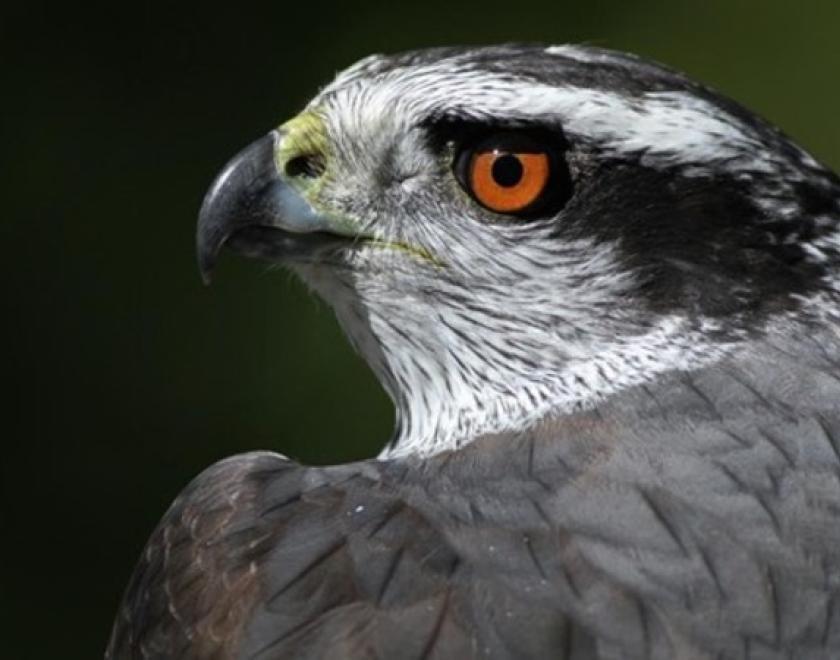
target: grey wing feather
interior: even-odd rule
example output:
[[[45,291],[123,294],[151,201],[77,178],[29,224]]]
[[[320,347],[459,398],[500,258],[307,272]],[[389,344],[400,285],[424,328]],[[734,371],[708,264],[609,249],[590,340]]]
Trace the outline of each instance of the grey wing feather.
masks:
[[[254,453],[230,458],[213,465],[196,478],[174,502],[150,538],[128,586],[118,613],[106,655],[107,659],[232,658],[243,627],[259,596],[259,584],[254,570],[259,558],[272,546],[276,531],[263,524],[254,511],[264,480],[290,471],[293,465],[274,454]]]
[[[267,455],[246,455],[223,461],[204,472],[179,496],[153,534],[130,583],[116,622],[107,654],[108,659],[219,658],[400,658],[541,657],[546,649],[577,650],[574,657],[591,657],[592,638],[570,622],[546,595],[546,582],[530,558],[521,579],[543,580],[543,594],[525,594],[480,564],[472,565],[461,546],[466,542],[492,543],[499,533],[493,529],[461,534],[459,521],[440,509],[418,484],[394,474],[400,467],[365,463],[334,468],[307,468]]]

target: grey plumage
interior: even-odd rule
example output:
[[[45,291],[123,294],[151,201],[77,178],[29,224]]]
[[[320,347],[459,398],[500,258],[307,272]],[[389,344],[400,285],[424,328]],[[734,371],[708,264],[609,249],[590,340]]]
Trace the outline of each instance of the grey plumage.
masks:
[[[595,49],[512,47],[436,50],[368,60],[344,73],[313,102],[326,119],[325,175],[317,191],[282,173],[334,234],[353,234],[353,246],[285,232],[274,201],[226,208],[222,225],[205,219],[242,170],[232,167],[215,185],[202,214],[200,249],[208,254],[227,240],[242,251],[288,262],[334,305],[350,336],[383,380],[403,417],[392,446],[380,459],[326,468],[304,467],[269,452],[233,457],[206,470],[175,501],[147,545],[120,609],[107,656],[114,658],[837,658],[840,654],[840,336],[838,293],[840,187],[836,178],[776,131],[739,107],[680,76],[636,59]],[[444,173],[423,174],[440,156],[418,156],[438,134],[415,136],[433,122],[446,144],[489,120],[519,128],[529,121],[562,133],[575,190],[567,205],[550,216],[506,225],[455,194]],[[498,98],[529,85],[548,85],[598,104],[601,121],[573,108],[548,120],[535,95],[526,111],[496,117]],[[404,99],[393,125],[364,125],[386,86],[398,86]],[[274,164],[288,147],[282,133],[267,153]],[[322,134],[288,158],[310,157]],[[361,224],[334,228],[336,210]],[[375,170],[380,181],[363,190],[358,182]],[[421,102],[410,95],[418,80],[426,80]],[[630,123],[615,134],[615,112]],[[359,140],[374,131],[384,144]],[[382,251],[380,242],[411,248]]]

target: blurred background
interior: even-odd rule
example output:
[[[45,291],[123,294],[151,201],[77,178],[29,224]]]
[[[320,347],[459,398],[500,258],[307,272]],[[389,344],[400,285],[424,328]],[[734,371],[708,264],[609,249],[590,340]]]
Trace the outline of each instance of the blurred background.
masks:
[[[275,2],[188,6],[175,3],[67,3],[50,7],[20,2],[0,15],[2,207],[3,369],[6,390],[2,429],[2,580],[0,598],[4,658],[97,658],[102,654],[119,597],[148,534],[179,490],[205,466],[226,455],[259,448],[274,449],[311,464],[342,462],[374,455],[390,434],[392,406],[360,359],[351,352],[327,307],[284,272],[228,256],[222,260],[212,287],[202,287],[193,261],[194,220],[204,192],[223,163],[240,148],[296,112],[334,73],[366,54],[445,44],[510,41],[581,42],[636,52],[666,62],[728,93],[783,127],[822,160],[840,167],[840,2],[726,1],[617,0],[605,2],[432,0],[412,5],[390,1],[289,3]]]

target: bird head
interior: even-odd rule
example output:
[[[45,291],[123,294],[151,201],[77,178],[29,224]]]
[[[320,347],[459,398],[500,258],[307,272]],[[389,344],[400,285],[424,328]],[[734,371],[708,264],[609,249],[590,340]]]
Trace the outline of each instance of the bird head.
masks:
[[[395,402],[398,424],[385,456],[428,455],[460,447],[483,434],[521,429],[546,418],[593,406],[617,391],[644,384],[665,371],[694,369],[730,356],[744,339],[772,321],[808,308],[814,297],[836,292],[840,207],[837,178],[779,132],[733,102],[672,71],[634,57],[593,48],[508,45],[483,48],[445,48],[366,58],[338,75],[298,115],[242,151],[223,169],[203,201],[198,228],[198,254],[203,275],[208,276],[222,246],[290,267],[331,304],[352,343],[368,361]]]

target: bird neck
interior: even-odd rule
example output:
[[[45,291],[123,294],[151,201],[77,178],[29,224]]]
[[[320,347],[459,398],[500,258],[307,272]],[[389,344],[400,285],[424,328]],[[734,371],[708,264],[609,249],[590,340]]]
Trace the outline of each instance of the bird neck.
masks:
[[[559,327],[538,323],[506,323],[495,320],[503,328],[493,332],[491,321],[474,312],[467,318],[453,310],[437,308],[434,313],[391,315],[370,314],[365,338],[349,330],[396,405],[396,429],[379,458],[390,459],[411,456],[427,457],[462,448],[483,435],[523,431],[542,421],[593,407],[613,393],[650,381],[661,372],[699,367],[724,356],[733,344],[709,342],[708,336],[682,318],[663,318],[654,326],[628,326],[605,333],[564,337]],[[400,327],[393,326],[393,318],[400,319]]]

